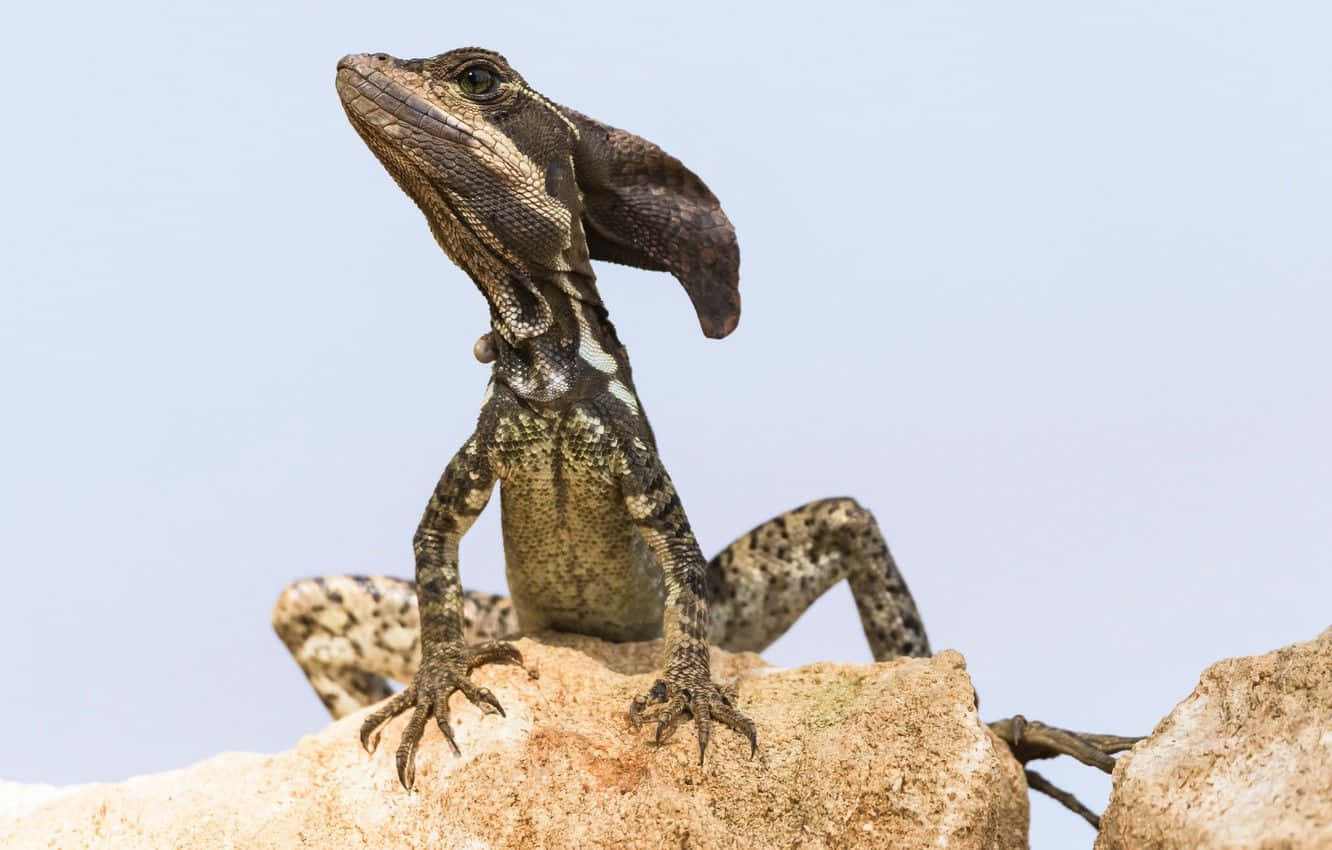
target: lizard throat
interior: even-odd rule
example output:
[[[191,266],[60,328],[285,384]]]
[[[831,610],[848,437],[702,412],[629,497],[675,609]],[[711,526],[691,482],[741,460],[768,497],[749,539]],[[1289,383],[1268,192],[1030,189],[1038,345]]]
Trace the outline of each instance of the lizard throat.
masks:
[[[515,394],[536,405],[558,409],[606,390],[619,397],[633,397],[626,355],[602,309],[564,291],[543,293],[552,307],[553,321],[546,332],[513,343],[496,327],[489,337],[495,356],[493,370],[496,378],[511,388]]]

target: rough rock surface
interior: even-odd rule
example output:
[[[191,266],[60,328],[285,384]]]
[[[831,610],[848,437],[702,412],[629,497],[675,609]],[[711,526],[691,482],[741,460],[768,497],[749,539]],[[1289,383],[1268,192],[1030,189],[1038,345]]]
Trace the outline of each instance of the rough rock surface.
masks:
[[[1224,848],[1267,849],[1332,848],[1332,632],[1330,628],[1317,639],[1259,656],[1220,661],[1205,670],[1196,689],[1115,767],[1111,800],[1102,822],[1096,850],[1166,850],[1170,848]]]
[[[377,753],[367,756],[355,738],[362,714],[343,719],[279,755],[223,754],[189,768],[116,783],[70,788],[0,785],[0,848],[267,848],[708,847],[886,847],[1011,848],[1027,846],[1027,793],[1020,767],[979,721],[963,659],[955,652],[867,666],[821,664],[790,670],[767,669],[755,655],[714,653],[714,672],[720,679],[744,674],[740,702],[759,726],[760,755],[750,760],[746,741],[717,728],[703,769],[690,725],[659,750],[628,729],[623,713],[633,695],[650,686],[656,644],[611,645],[564,635],[518,644],[540,679],[513,667],[484,667],[475,677],[495,692],[509,715],[484,717],[457,694],[452,705],[461,758],[453,755],[432,723],[419,751],[415,793],[405,793],[397,784],[392,757],[404,720],[392,722]]]

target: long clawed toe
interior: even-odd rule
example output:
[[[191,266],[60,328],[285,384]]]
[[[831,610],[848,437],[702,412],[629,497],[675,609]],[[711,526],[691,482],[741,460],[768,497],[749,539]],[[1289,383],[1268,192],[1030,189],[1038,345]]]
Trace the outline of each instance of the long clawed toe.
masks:
[[[1066,808],[1082,817],[1095,829],[1099,830],[1100,824],[1100,816],[1080,802],[1073,794],[1062,789],[1047,780],[1040,773],[1026,768],[1024,772],[1028,787],[1045,794],[1060,803]]]
[[[455,757],[460,757],[462,753],[456,741],[449,719],[447,702],[445,702],[441,711],[436,711],[435,716],[436,723],[442,734],[447,741]]]
[[[703,764],[714,721],[745,736],[751,744],[751,758],[757,750],[756,728],[748,717],[734,707],[733,702],[738,692],[737,684],[722,686],[709,682],[700,687],[688,688],[673,687],[664,680],[658,680],[646,695],[633,699],[628,710],[628,721],[635,730],[653,721],[657,724],[653,742],[659,746],[671,738],[685,719],[692,718],[697,729],[699,745],[699,765]]]
[[[1022,715],[1015,716],[989,724],[993,732],[1008,744],[1015,757],[1024,765],[1029,761],[1067,755],[1110,774],[1116,761],[1110,756],[1128,749],[1143,738],[1075,732],[1048,725],[1038,721],[1029,721]]]
[[[465,678],[458,681],[458,689],[464,694],[466,698],[484,714],[497,714],[502,717],[506,716],[503,708],[496,697],[489,689],[477,686]]]
[[[1083,818],[1095,828],[1099,828],[1099,817],[1082,803],[1071,793],[1059,788],[1035,771],[1025,768],[1029,761],[1067,755],[1110,774],[1116,762],[1112,755],[1127,750],[1143,738],[1068,731],[1036,721],[1029,721],[1022,715],[1015,716],[989,724],[991,730],[1008,745],[1015,758],[1023,765],[1029,787],[1049,796]]]
[[[667,705],[665,684],[659,680],[653,686],[646,695],[636,697],[631,701],[627,715],[628,723],[634,730],[638,730],[644,725],[667,715],[673,707]],[[659,726],[658,733],[659,743],[662,730]]]
[[[395,758],[398,777],[403,787],[410,792],[414,784],[415,772],[415,753],[432,710],[428,704],[418,703],[403,732]],[[447,722],[446,716],[443,722]]]
[[[720,713],[719,718],[724,725],[745,736],[751,747],[750,756],[751,760],[757,752],[757,732],[756,727],[752,720],[742,713],[728,705],[724,711]]]
[[[1144,736],[1122,736],[1087,733],[1073,733],[1085,741],[1089,742],[1097,749],[1106,754],[1116,754],[1128,750],[1138,742],[1144,740]]]
[[[654,736],[655,745],[660,746],[666,742],[672,737],[686,716],[686,712],[681,709],[664,712],[662,717],[658,721]]]
[[[478,667],[491,663],[510,664],[526,668],[520,651],[510,643],[498,640],[494,640],[468,647],[466,661],[466,668],[469,673]]]
[[[409,686],[392,697],[365,718],[359,732],[360,740],[364,749],[372,754],[377,748],[383,726],[390,720],[405,710],[410,705],[415,703],[416,695],[415,686]]]
[[[448,700],[455,691],[459,691],[484,714],[506,715],[502,705],[489,689],[474,684],[468,677],[472,670],[485,664],[500,663],[522,665],[521,653],[509,643],[492,641],[424,661],[412,684],[367,715],[360,729],[360,740],[367,751],[373,753],[379,742],[382,729],[391,719],[411,708],[412,714],[404,728],[395,759],[398,777],[404,788],[411,791],[415,778],[415,756],[427,723],[432,716],[456,756],[462,755],[450,724]]]

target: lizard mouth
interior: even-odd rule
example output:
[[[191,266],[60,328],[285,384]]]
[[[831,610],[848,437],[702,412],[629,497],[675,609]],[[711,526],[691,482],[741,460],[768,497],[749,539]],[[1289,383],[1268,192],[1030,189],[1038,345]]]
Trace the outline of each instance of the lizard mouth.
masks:
[[[396,81],[377,66],[392,67],[376,57],[364,55],[349,55],[340,60],[337,66],[336,87],[345,110],[359,129],[375,131],[395,138],[408,129],[417,131],[438,139],[473,147],[482,145],[472,127]]]

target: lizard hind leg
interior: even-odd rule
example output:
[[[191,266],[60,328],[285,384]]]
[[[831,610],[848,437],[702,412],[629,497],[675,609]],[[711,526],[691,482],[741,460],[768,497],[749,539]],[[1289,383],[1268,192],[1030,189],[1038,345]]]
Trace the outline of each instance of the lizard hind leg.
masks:
[[[384,576],[347,575],[302,579],[287,586],[278,597],[272,616],[273,627],[335,720],[388,697],[393,693],[389,681],[410,682],[420,664],[420,619],[414,581]],[[464,590],[464,633],[469,644],[510,634],[517,624],[507,597]]]
[[[712,642],[726,649],[760,651],[773,642],[827,589],[845,577],[850,585],[874,658],[880,661],[902,656],[928,656],[930,648],[914,601],[895,564],[872,515],[850,498],[813,502],[764,523],[730,545],[707,566]],[[1139,738],[1071,732],[1017,716],[988,724],[1024,767],[1029,787],[1050,796],[1095,826],[1099,817],[1074,797],[1026,766],[1029,761],[1068,755],[1108,773],[1114,766],[1113,755],[1131,747]]]
[[[874,659],[885,660],[900,656],[929,656],[928,640],[915,603],[895,563],[872,514],[851,498],[832,498],[806,504],[762,524],[732,543],[709,563],[707,572],[712,642],[726,649],[761,651],[785,632],[818,597],[843,578],[848,580]]]

